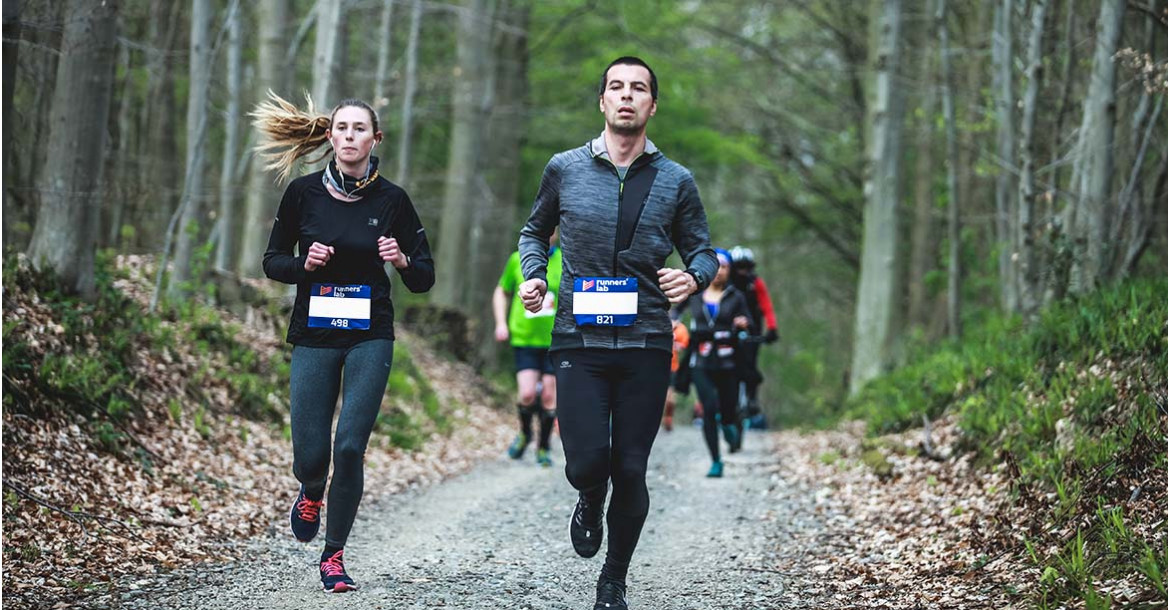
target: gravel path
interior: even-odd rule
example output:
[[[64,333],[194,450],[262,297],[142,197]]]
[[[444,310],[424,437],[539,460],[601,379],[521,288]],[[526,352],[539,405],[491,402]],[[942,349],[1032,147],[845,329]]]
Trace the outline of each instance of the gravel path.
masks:
[[[437,608],[547,610],[592,608],[593,590],[605,551],[588,561],[573,554],[566,529],[576,494],[564,478],[561,458],[552,470],[536,468],[529,453],[521,463],[501,458],[439,485],[364,505],[347,548],[347,569],[363,588],[356,592],[330,596],[320,591],[316,565],[321,543],[298,545],[287,531],[287,520],[274,518],[273,535],[249,542],[243,562],[193,569],[123,586],[111,597],[91,600],[90,607],[255,609],[354,608]],[[716,481],[704,477],[708,464],[699,430],[684,427],[658,436],[650,464],[651,511],[630,571],[630,607],[655,610],[776,608],[796,591],[774,570],[782,544],[816,536],[820,529],[807,494],[789,488],[780,477],[773,435],[750,433],[742,453],[728,457],[725,478]]]

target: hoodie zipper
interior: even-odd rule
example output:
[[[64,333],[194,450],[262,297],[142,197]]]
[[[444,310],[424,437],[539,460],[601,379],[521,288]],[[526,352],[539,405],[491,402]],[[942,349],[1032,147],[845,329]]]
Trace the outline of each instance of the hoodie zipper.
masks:
[[[644,156],[646,152],[642,151],[627,167],[626,176],[623,178],[615,163],[607,157],[599,157],[608,162],[614,173],[619,179],[619,183],[618,204],[616,208],[615,237],[613,249],[612,266],[612,277],[617,277],[618,255],[618,242],[620,235],[621,211],[621,207],[624,195],[624,185],[634,167],[634,164]],[[613,348],[617,350],[618,344],[618,340],[619,328],[615,326],[613,329]]]

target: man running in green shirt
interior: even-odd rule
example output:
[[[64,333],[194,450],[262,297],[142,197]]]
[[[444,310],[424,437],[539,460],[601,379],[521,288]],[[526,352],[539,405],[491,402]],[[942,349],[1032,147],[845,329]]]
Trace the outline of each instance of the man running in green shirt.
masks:
[[[495,337],[497,341],[509,341],[513,349],[518,391],[517,409],[520,427],[518,435],[507,451],[512,459],[521,459],[532,436],[532,419],[538,412],[540,419],[540,433],[537,451],[537,462],[544,467],[551,467],[552,463],[549,454],[549,440],[555,419],[556,399],[556,376],[548,356],[556,310],[556,296],[561,276],[561,250],[554,244],[549,251],[548,279],[549,287],[541,310],[535,314],[527,311],[516,293],[518,287],[524,280],[520,264],[519,252],[512,252],[493,295],[493,310],[495,321]],[[540,392],[540,409],[537,402],[538,387]]]

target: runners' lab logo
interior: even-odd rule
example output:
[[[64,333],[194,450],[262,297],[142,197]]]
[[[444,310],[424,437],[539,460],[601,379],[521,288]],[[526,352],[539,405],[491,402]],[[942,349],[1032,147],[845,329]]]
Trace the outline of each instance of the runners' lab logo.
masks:
[[[320,296],[324,296],[330,294],[332,290],[332,286],[321,286],[320,289]]]
[[[368,221],[368,226],[378,227],[378,219],[376,218],[369,218]]]
[[[571,363],[568,361],[561,361],[560,366],[561,369],[567,369],[571,368]]]
[[[593,287],[596,281],[593,280],[586,280],[582,282],[582,291],[587,291]]]

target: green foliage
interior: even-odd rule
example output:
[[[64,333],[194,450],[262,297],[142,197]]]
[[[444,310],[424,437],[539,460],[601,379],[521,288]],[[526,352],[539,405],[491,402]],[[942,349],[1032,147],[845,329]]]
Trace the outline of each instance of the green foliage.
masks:
[[[158,314],[149,314],[114,287],[117,276],[110,252],[100,252],[95,265],[96,298],[87,302],[63,290],[53,275],[17,265],[17,256],[5,259],[4,280],[7,295],[15,291],[36,292],[60,328],[55,331],[61,347],[38,351],[22,338],[29,336],[20,319],[4,323],[4,372],[14,378],[30,379],[39,393],[72,409],[93,422],[91,430],[98,445],[112,452],[121,452],[126,440],[115,424],[137,413],[140,357],[146,352],[177,351],[180,346],[192,348],[199,357],[200,367],[186,383],[186,393],[168,401],[167,414],[178,424],[183,418],[184,402],[193,401],[200,405],[191,415],[193,428],[204,437],[211,436],[211,416],[206,405],[205,388],[218,382],[230,389],[234,410],[250,418],[280,421],[279,405],[287,403],[289,369],[283,353],[271,364],[238,338],[240,330],[223,321],[219,313],[196,298],[187,299],[181,307],[165,307]],[[48,406],[31,396],[27,404],[17,404],[17,408],[33,410]],[[210,253],[201,248],[199,257]]]
[[[1135,516],[1125,514],[1120,506],[1128,492],[1110,491],[1110,480],[1140,480],[1151,466],[1164,474],[1166,465],[1165,393],[1167,357],[1167,321],[1166,280],[1136,280],[1051,306],[1029,325],[1016,318],[990,317],[961,341],[934,347],[912,346],[908,365],[869,384],[847,403],[847,416],[866,418],[873,433],[900,430],[947,412],[957,413],[966,445],[986,463],[1006,456],[1020,467],[1014,493],[1020,500],[1048,493],[1054,499],[1037,508],[1048,532],[1067,527],[1076,534],[1050,556],[1036,549],[1052,547],[1051,541],[1027,545],[1031,558],[1042,571],[1035,600],[1040,607],[1059,607],[1074,599],[1091,608],[1108,608],[1113,600],[1096,590],[1092,583],[1137,573],[1146,576],[1149,587],[1165,596],[1167,555],[1164,534],[1156,545],[1135,533]]]
[[[455,428],[456,420],[451,407],[442,403],[426,377],[416,364],[407,343],[400,339],[395,345],[394,362],[388,379],[384,409],[377,418],[376,429],[386,436],[391,445],[410,451],[420,449],[432,432],[448,436]]]

